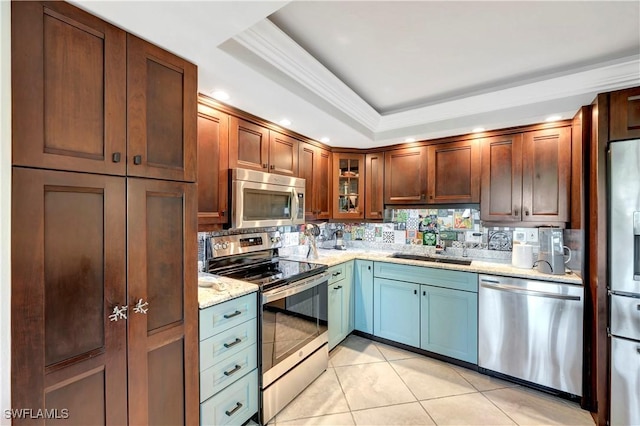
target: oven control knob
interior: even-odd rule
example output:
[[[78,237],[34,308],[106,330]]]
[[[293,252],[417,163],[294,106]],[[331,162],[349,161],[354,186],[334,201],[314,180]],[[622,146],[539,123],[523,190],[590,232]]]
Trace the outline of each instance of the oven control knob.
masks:
[[[226,250],[228,247],[228,242],[226,241],[225,240],[222,244],[222,249]]]
[[[218,243],[216,243],[215,245],[214,243],[214,248],[215,250],[219,250],[221,247],[222,246]]]

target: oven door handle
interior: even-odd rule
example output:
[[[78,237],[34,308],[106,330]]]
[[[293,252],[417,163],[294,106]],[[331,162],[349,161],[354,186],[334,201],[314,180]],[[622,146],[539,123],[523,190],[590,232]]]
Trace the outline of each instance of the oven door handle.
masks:
[[[262,303],[264,304],[290,296],[304,291],[314,287],[324,282],[328,282],[329,272],[324,272],[315,276],[314,276],[301,281],[295,282],[282,288],[280,288],[265,292],[262,296]]]

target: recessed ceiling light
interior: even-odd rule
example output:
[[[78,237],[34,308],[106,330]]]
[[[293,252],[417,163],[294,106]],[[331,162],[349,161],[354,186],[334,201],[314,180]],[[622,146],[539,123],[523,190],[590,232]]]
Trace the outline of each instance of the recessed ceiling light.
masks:
[[[560,120],[563,118],[559,115],[553,115],[548,117],[544,120],[547,122],[551,122]]]
[[[472,132],[475,133],[481,132],[485,131],[485,128],[481,127],[479,127],[472,129]]]
[[[287,119],[283,119],[279,121],[279,124],[283,126],[289,126],[291,125],[291,121]]]
[[[222,90],[214,90],[211,94],[214,99],[222,101],[228,100],[230,97],[228,93]]]
[[[330,142],[330,138],[326,137],[323,137],[319,140],[323,143],[327,143]]]
[[[407,143],[415,142],[417,140],[414,138],[407,138],[403,141]]]

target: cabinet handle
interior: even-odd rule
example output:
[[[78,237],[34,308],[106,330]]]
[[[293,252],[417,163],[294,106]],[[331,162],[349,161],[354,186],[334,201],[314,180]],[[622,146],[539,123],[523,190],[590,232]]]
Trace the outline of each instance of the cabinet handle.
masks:
[[[525,215],[528,216],[529,216],[529,211],[527,208],[525,211]]]
[[[425,194],[423,194],[425,193],[421,194],[421,199],[424,200],[425,198]]]
[[[333,288],[336,290],[338,290],[342,288],[342,286],[337,286]]]
[[[514,216],[518,216],[519,215],[519,211],[516,207],[514,210]]]
[[[142,156],[140,155],[135,155],[133,159],[134,164],[136,165],[140,165],[142,162]]]
[[[113,307],[112,313],[108,317],[110,321],[115,322],[116,322],[120,320],[125,320],[127,319],[127,315],[128,305],[120,306],[117,305]]]
[[[243,366],[239,365],[236,364],[234,369],[228,371],[224,371],[223,373],[225,376],[229,376],[235,373],[241,369],[242,367]]]
[[[230,314],[225,314],[222,316],[226,319],[229,319],[237,316],[241,314],[241,311],[236,310],[234,313]]]
[[[275,169],[275,165],[270,165],[270,169],[273,170]]]
[[[112,161],[115,163],[119,163],[121,160],[121,153],[119,152],[114,152],[112,155]]]
[[[432,199],[433,199],[433,195],[430,195],[429,198]]]
[[[136,303],[136,304],[133,309],[134,313],[147,314],[149,308],[149,303],[140,298]]]
[[[423,296],[426,296],[426,291],[423,291]]]
[[[220,213],[220,216],[223,217],[226,215],[226,211],[224,210],[223,209]]]
[[[226,348],[229,348],[234,346],[240,343],[242,340],[238,338],[236,338],[234,342],[229,343],[225,343],[222,345]]]
[[[262,167],[266,169],[268,166],[268,164],[264,163],[263,162]]]
[[[417,295],[417,290],[414,289],[414,295]]]
[[[640,347],[637,347],[636,349],[639,354],[640,354]]]
[[[368,270],[370,271],[371,270],[371,266],[368,266]],[[640,305],[639,304],[639,306],[640,306]],[[640,308],[639,307],[639,309],[640,309]]]
[[[225,413],[227,416],[231,416],[243,406],[240,402],[237,402],[235,408],[229,411],[225,411]]]
[[[335,277],[340,275],[342,273],[339,271],[331,274],[333,275],[331,276]]]

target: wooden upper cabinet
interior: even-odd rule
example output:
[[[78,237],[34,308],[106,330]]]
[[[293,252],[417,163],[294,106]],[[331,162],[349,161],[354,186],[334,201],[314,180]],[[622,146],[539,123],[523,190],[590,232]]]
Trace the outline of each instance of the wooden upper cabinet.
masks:
[[[384,183],[385,187],[384,192],[384,196],[385,204],[426,204],[427,182],[427,151],[426,147],[414,147],[410,148],[403,148],[385,152]]]
[[[383,220],[384,204],[383,192],[384,188],[384,152],[376,153],[366,154],[365,159],[365,219]]]
[[[326,150],[307,143],[301,142],[299,145],[299,173],[298,177],[305,179],[305,220],[312,220],[329,219],[331,216],[330,206],[331,192],[331,153]]]
[[[127,185],[128,285],[128,366],[129,424],[198,424],[199,401],[198,316],[196,261],[197,257],[197,193],[196,184],[130,178]]]
[[[512,222],[521,220],[522,188],[522,134],[515,134],[493,137],[482,140],[481,171],[481,200],[480,211],[482,220],[498,222]]]
[[[570,218],[569,208],[571,177],[571,128],[567,127],[525,132],[523,137],[522,220],[526,222],[568,222]]]
[[[128,33],[127,38],[127,135],[128,141],[127,174],[131,176],[148,177],[169,180],[192,182],[196,180],[197,171],[197,69],[193,64]]]
[[[12,2],[12,97],[13,102],[12,127],[14,165],[118,175],[124,175],[126,170],[126,32],[64,2]]]
[[[269,145],[269,130],[261,126],[230,115],[229,124],[229,168],[243,168],[267,172],[268,171]]]
[[[269,172],[294,177],[298,176],[298,150],[299,141],[289,136],[271,130],[269,141]]]
[[[332,206],[333,204],[333,213],[332,217],[335,219],[364,219],[364,180],[365,154],[333,153],[332,157],[333,167],[333,175],[332,179],[333,193]]]
[[[12,406],[39,409],[68,409],[73,424],[127,424],[127,322],[124,316],[111,321],[113,310],[127,305],[126,276],[125,179],[121,177],[21,168],[15,167],[12,178],[12,337]],[[45,424],[45,418],[34,419],[13,419],[14,424]]]
[[[206,105],[198,104],[198,227],[200,231],[212,230],[212,225],[226,224],[229,220],[228,205],[229,157],[228,153],[229,123],[229,116]]]
[[[442,204],[463,203],[478,203],[480,199],[480,148],[478,140],[470,140],[466,141],[454,142],[428,146],[427,150],[428,190],[428,203]]]
[[[610,141],[640,138],[640,87],[617,91],[610,94]]]

